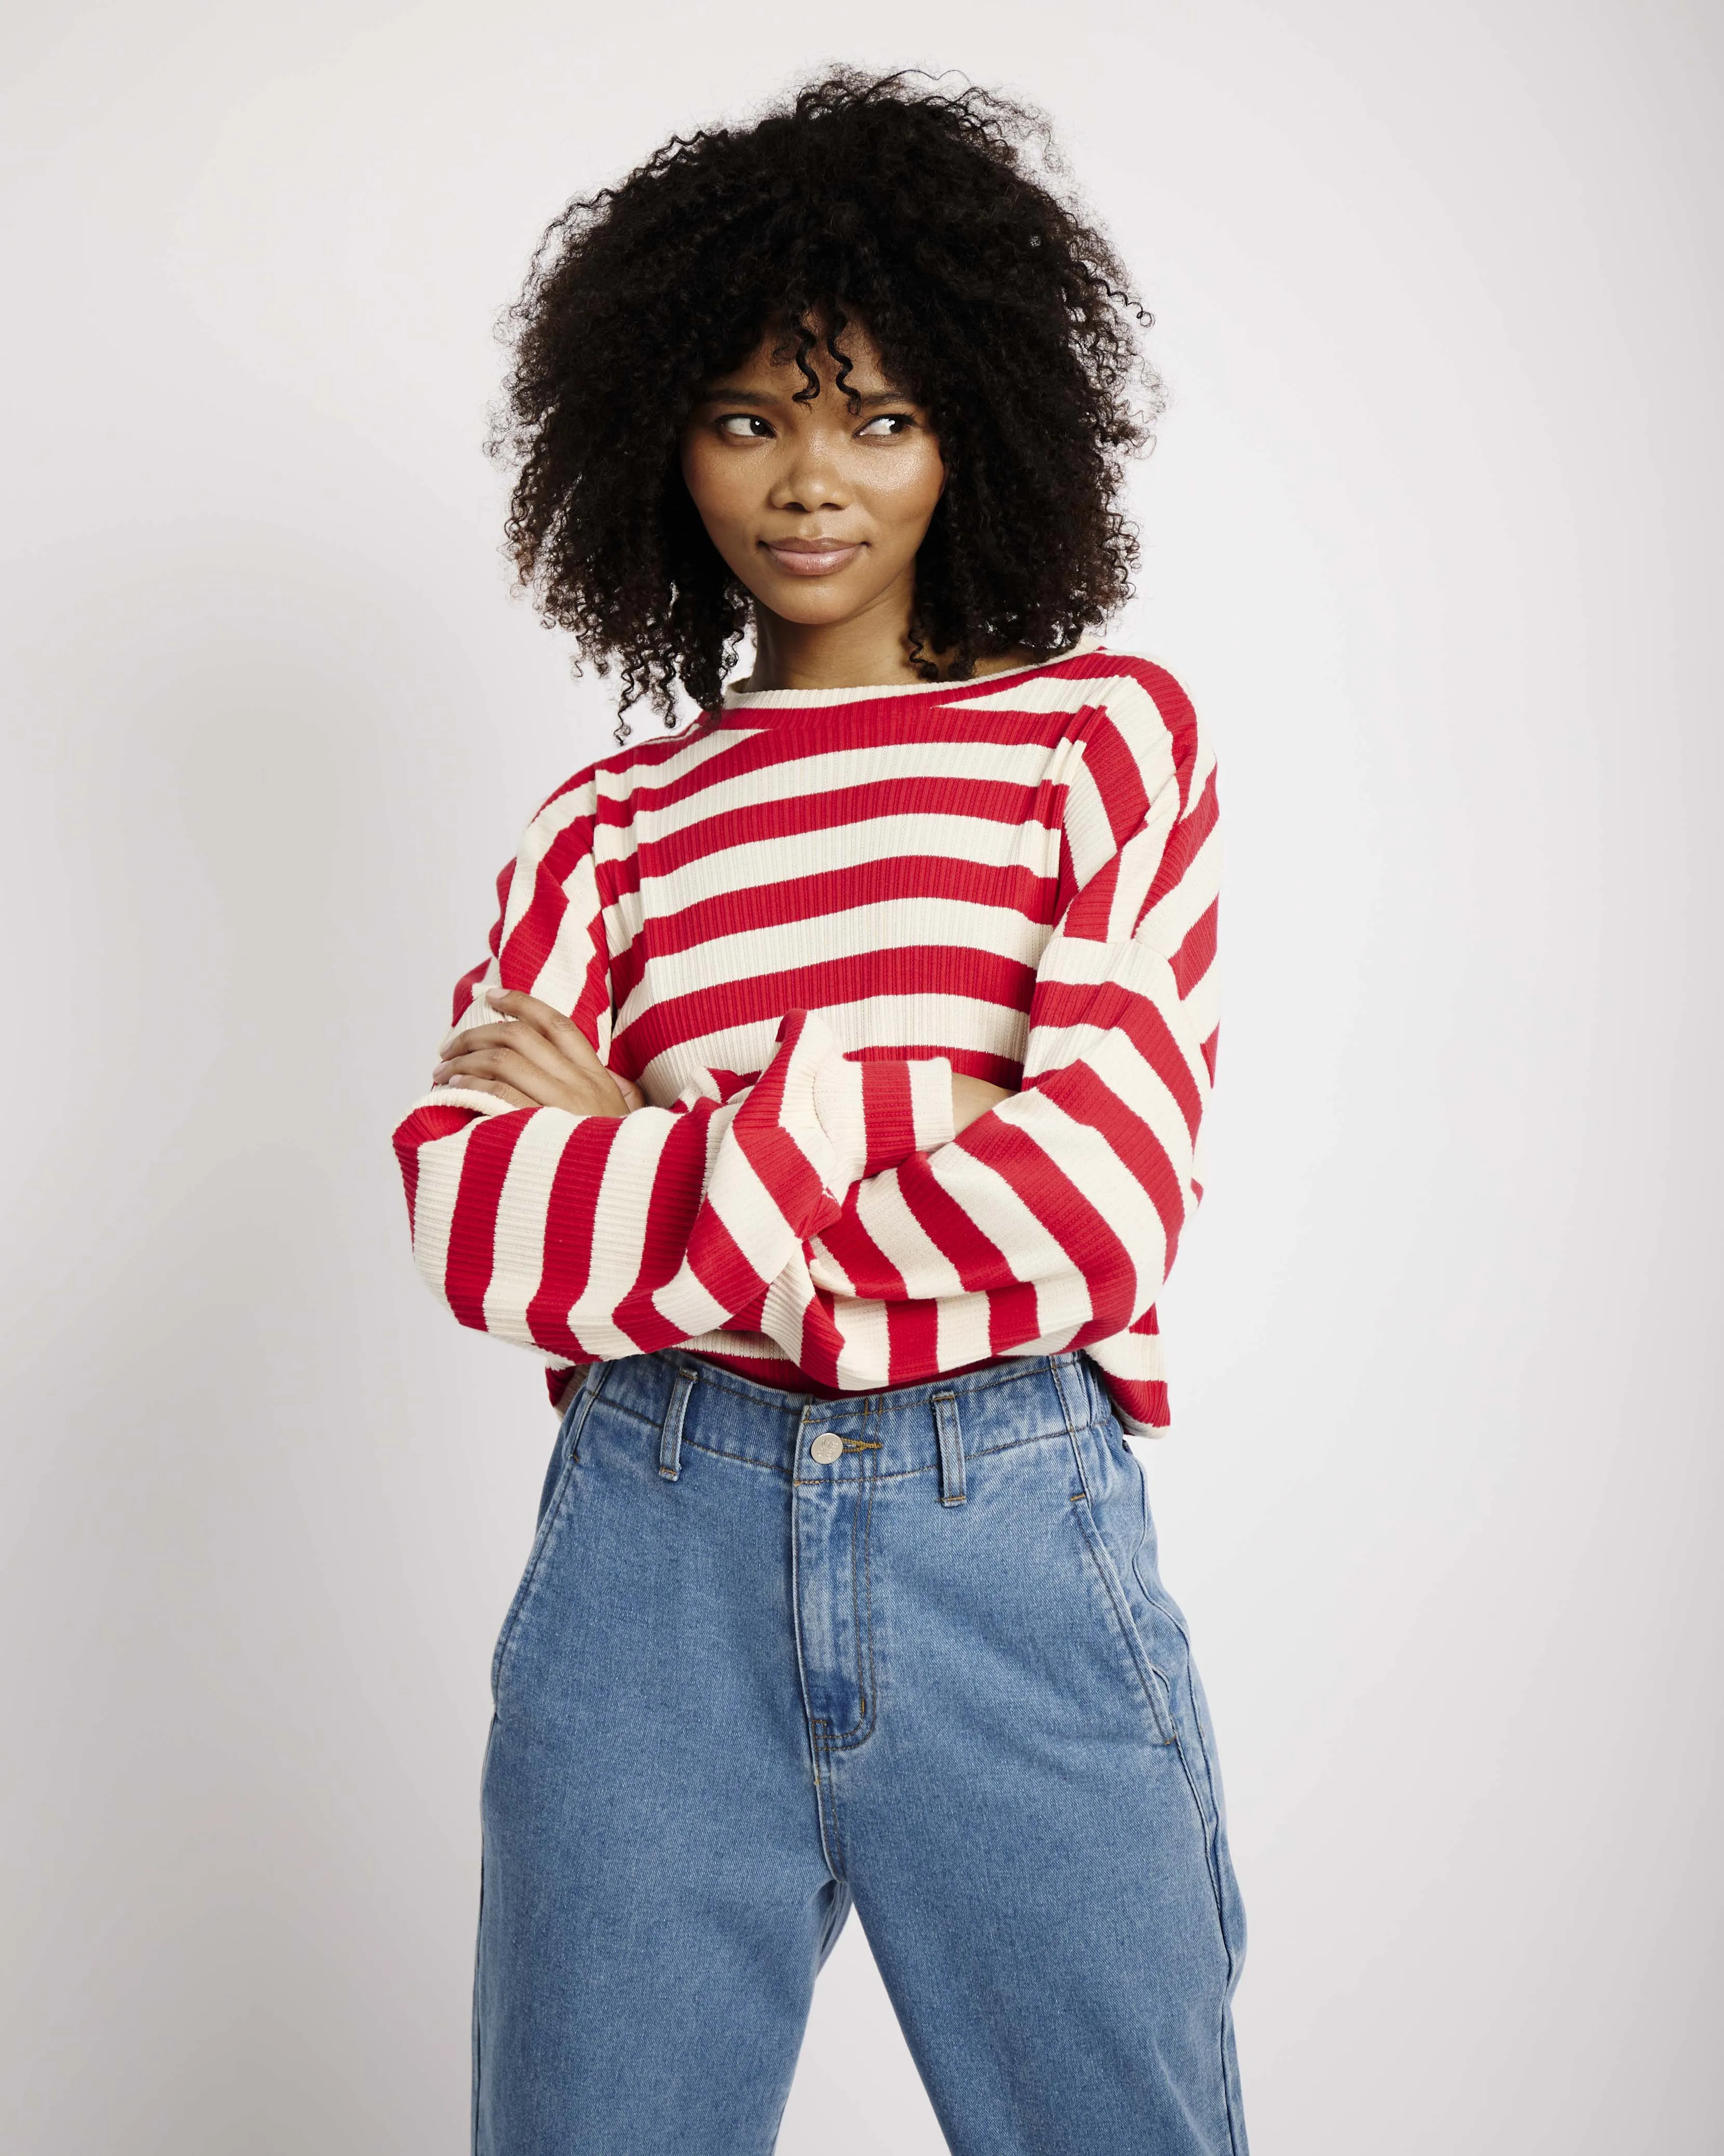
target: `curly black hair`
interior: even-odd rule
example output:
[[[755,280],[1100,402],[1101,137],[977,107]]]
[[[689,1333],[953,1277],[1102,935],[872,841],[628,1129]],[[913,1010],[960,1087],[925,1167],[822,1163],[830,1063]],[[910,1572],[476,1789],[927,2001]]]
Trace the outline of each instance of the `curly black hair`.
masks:
[[[1044,114],[973,83],[952,94],[911,88],[912,69],[875,77],[841,64],[766,108],[751,126],[674,136],[618,185],[572,201],[543,234],[521,295],[500,321],[513,359],[486,449],[516,470],[506,529],[509,555],[547,624],[567,629],[603,675],[622,660],[621,715],[644,695],[675,727],[676,685],[705,709],[717,705],[750,616],[750,596],[708,537],[680,472],[680,435],[703,385],[781,328],[814,397],[815,316],[844,382],[841,329],[859,317],[898,385],[928,409],[948,475],[916,560],[909,660],[925,680],[943,678],[928,649],[952,654],[947,678],[969,679],[976,660],[1020,648],[1049,658],[1127,598],[1137,536],[1115,506],[1124,454],[1149,447],[1162,394],[1132,326],[1151,326],[1110,244],[1043,175],[1066,172]]]

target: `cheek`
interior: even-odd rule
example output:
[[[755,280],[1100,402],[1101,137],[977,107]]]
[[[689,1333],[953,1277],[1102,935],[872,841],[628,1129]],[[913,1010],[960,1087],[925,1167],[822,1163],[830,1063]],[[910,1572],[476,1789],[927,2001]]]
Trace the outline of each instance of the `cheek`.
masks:
[[[737,462],[698,439],[684,444],[680,459],[685,484],[708,529],[722,525],[734,517],[742,507],[743,490],[738,486]]]
[[[943,489],[946,471],[938,453],[930,444],[923,453],[897,457],[870,474],[869,490],[873,511],[881,526],[918,536],[931,516]]]

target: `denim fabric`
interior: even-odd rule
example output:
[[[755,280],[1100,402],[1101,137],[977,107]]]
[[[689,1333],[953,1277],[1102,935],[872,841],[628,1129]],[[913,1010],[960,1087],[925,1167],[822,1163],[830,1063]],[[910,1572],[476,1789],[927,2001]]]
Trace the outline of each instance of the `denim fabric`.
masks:
[[[475,2013],[474,2135],[476,2156],[768,2156],[788,2097],[815,1979],[854,1902],[953,2156],[1245,2156],[1229,2004],[1244,1940],[1209,1721],[1180,1613],[1161,1585],[1144,1476],[1086,1357],[1073,1350],[837,1401],[782,1392],[670,1349],[594,1364],[560,1427],[530,1558],[497,1642],[483,1799],[483,1873]]]

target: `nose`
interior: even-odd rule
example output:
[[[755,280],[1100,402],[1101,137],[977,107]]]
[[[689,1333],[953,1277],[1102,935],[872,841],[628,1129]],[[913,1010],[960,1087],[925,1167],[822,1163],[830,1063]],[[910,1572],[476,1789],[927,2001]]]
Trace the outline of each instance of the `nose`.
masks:
[[[774,509],[807,514],[846,506],[849,490],[844,483],[834,430],[824,425],[810,425],[788,436],[789,452],[775,479],[770,498]]]

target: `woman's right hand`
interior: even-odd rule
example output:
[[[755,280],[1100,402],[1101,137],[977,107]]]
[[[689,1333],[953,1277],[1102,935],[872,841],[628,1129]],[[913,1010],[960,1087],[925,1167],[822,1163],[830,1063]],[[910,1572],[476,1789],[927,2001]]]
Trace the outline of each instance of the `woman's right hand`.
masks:
[[[611,1072],[573,1022],[544,1002],[523,993],[490,988],[485,1001],[503,1016],[498,1024],[465,1029],[446,1037],[432,1082],[491,1093],[513,1107],[557,1106],[582,1116],[621,1116],[645,1104],[637,1085]]]
[[[1003,1088],[967,1075],[954,1073],[952,1083],[953,1106],[954,1136],[962,1132],[969,1123],[1003,1101],[1013,1096],[1013,1089]]]

